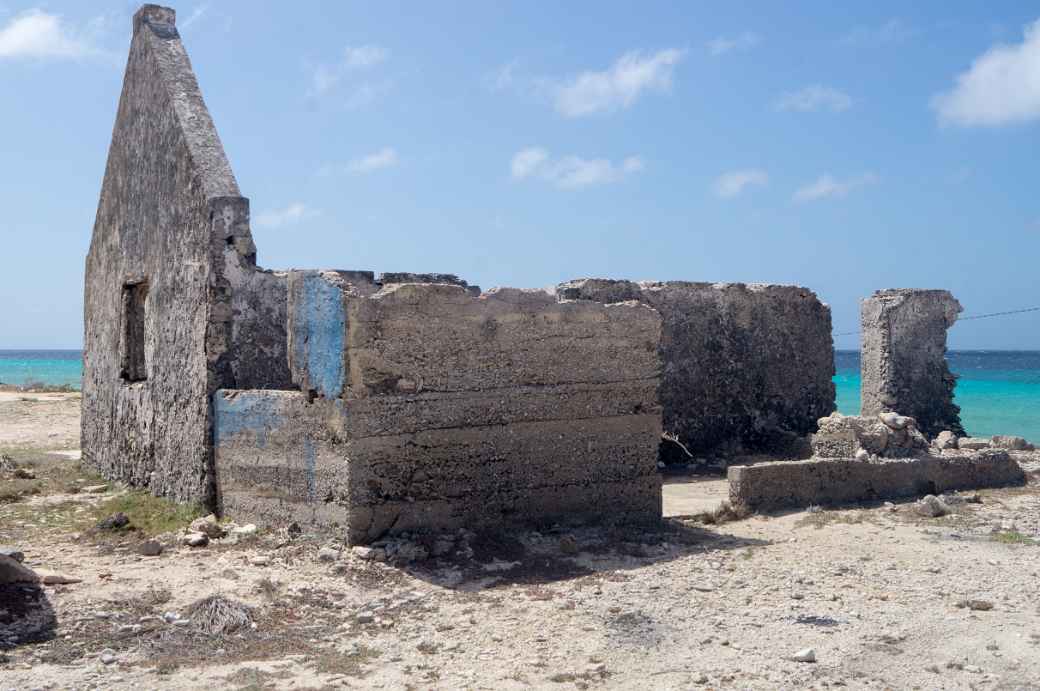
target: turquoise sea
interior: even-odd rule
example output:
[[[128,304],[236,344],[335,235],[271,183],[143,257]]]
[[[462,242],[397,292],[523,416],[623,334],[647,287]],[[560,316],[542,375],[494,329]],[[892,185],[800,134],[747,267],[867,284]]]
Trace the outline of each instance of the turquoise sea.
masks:
[[[967,431],[973,435],[1016,434],[1040,443],[1040,351],[951,351],[948,356],[952,370],[959,375],[955,399],[962,409],[962,420]],[[51,385],[69,385],[79,389],[81,379],[82,355],[80,350],[0,350],[0,383],[19,385],[35,382]],[[837,351],[836,356],[836,370],[837,408],[843,414],[857,414],[859,407],[859,351]]]

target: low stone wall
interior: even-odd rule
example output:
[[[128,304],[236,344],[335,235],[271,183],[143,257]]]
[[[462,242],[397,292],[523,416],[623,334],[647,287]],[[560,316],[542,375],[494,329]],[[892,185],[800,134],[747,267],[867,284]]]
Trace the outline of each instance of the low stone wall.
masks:
[[[1021,485],[1025,480],[1024,470],[1004,451],[984,451],[959,455],[864,461],[816,458],[800,461],[773,462],[750,466],[734,466],[728,469],[730,501],[734,506],[753,511],[766,511],[815,505],[830,505],[889,499],[939,493],[954,490]]]
[[[609,303],[635,299],[660,311],[664,322],[659,354],[664,366],[660,396],[665,431],[676,436],[695,458],[732,456],[745,452],[787,453],[801,438],[815,431],[817,420],[835,409],[834,364],[830,309],[810,290],[794,286],[731,283],[639,282],[598,279],[581,279],[558,285],[557,294],[562,298]],[[661,459],[667,462],[693,462],[677,443],[666,442],[661,445]]]
[[[264,522],[294,520],[325,526],[345,526],[350,542],[363,543],[397,531],[485,527],[515,522],[650,521],[661,517],[661,481],[655,465],[661,429],[658,403],[660,316],[655,310],[635,302],[614,305],[559,301],[546,291],[494,290],[479,296],[458,284],[391,284],[376,291],[366,277],[342,272],[294,272],[289,278],[290,355],[293,375],[304,392],[221,391],[214,397],[216,470],[224,509]]]

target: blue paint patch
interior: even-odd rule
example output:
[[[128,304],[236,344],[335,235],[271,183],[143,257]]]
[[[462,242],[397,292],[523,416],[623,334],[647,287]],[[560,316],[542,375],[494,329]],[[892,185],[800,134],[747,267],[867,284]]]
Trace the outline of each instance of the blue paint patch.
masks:
[[[312,388],[325,398],[338,398],[342,395],[344,383],[344,366],[345,326],[346,320],[341,289],[324,280],[317,273],[308,275],[304,278],[303,311],[306,333],[308,378]]]
[[[284,426],[287,422],[276,399],[266,395],[250,395],[244,392],[228,398],[218,392],[213,397],[213,411],[214,441],[218,445],[242,432],[251,432],[255,435],[256,445],[261,448],[267,447],[267,435],[270,430]]]
[[[303,439],[304,448],[305,468],[308,500],[312,502],[316,500],[316,451],[313,441],[308,437]]]

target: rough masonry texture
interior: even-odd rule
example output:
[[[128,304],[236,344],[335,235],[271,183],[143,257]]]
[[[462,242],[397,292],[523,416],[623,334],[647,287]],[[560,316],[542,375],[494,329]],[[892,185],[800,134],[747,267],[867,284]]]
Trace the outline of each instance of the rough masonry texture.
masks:
[[[223,510],[241,515],[341,526],[351,542],[367,542],[391,531],[489,526],[532,521],[616,520],[645,521],[661,518],[661,482],[655,459],[660,430],[658,343],[662,324],[658,312],[636,302],[609,305],[558,300],[548,292],[496,289],[477,297],[460,283],[378,283],[367,272],[301,271],[289,274],[289,328],[292,371],[302,393],[247,391],[218,393],[216,461]]]
[[[935,494],[948,491],[1019,485],[1025,482],[1025,472],[1006,451],[991,450],[909,458],[872,461],[830,458],[815,458],[807,460],[763,463],[751,466],[733,466],[728,469],[730,503],[747,511],[767,511],[816,505],[833,505]]]
[[[954,324],[962,308],[958,301],[946,290],[891,289],[877,292],[861,304],[862,347],[861,354],[861,415],[871,417],[885,411],[897,411],[916,420],[918,430],[932,438],[945,429],[964,437],[959,407],[952,401],[956,378],[950,371],[946,359],[947,330]]]
[[[511,522],[588,520],[645,521],[661,516],[661,481],[655,467],[660,432],[660,314],[639,301],[615,305],[561,300],[548,291],[482,290],[450,274],[313,271],[271,272],[258,268],[249,223],[249,201],[241,196],[178,35],[173,10],[146,4],[134,17],[132,42],[86,269],[82,447],[86,461],[108,477],[183,501],[193,501],[268,523],[290,520],[340,528],[351,542],[365,542],[391,531],[492,526]]]
[[[664,368],[660,393],[663,410],[663,429],[673,436],[696,458],[733,456],[745,452],[786,453],[802,437],[816,431],[817,420],[835,409],[835,390],[832,379],[835,372],[830,310],[810,289],[793,286],[729,283],[639,282],[599,279],[582,279],[561,284],[557,290],[561,298],[603,301],[637,300],[658,310],[664,319],[660,353]],[[693,461],[677,443],[664,441],[660,450],[663,461],[688,463]]]
[[[248,200],[241,197],[174,25],[174,11],[147,4],[134,16],[132,40],[86,267],[82,445],[85,460],[106,475],[181,500],[206,501],[212,498],[210,394],[222,386],[288,386],[289,380],[284,333],[285,277],[257,270],[248,221]]]

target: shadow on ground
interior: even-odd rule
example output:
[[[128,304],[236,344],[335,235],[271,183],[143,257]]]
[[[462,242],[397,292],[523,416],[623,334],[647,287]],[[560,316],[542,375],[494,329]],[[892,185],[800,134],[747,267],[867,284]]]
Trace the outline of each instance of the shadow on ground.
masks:
[[[21,645],[43,642],[54,638],[57,625],[57,620],[53,609],[43,589],[39,585],[28,583],[0,584],[0,651],[9,650]]]
[[[611,577],[623,571],[636,569],[693,555],[763,546],[767,541],[737,537],[677,520],[666,519],[656,526],[591,527],[542,531],[479,533],[468,541],[468,550],[399,567],[409,575],[442,587],[466,591],[503,588],[515,585],[539,585],[586,577]]]

